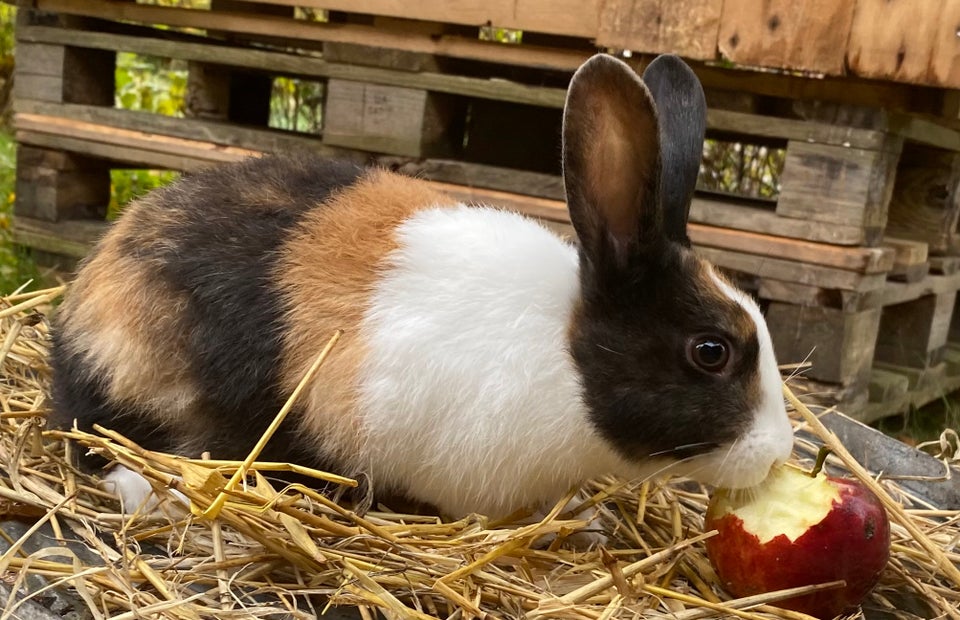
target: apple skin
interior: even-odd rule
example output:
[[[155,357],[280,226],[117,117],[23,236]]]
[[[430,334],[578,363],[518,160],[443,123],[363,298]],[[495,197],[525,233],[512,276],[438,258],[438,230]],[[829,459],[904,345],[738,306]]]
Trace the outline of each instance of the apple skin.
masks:
[[[705,542],[708,556],[726,590],[738,598],[793,587],[845,580],[846,586],[778,601],[775,605],[827,620],[859,605],[878,580],[889,559],[890,541],[889,521],[884,507],[874,493],[857,481],[830,477],[825,480],[839,491],[838,500],[834,500],[826,516],[794,540],[781,533],[762,545],[757,536],[744,529],[742,520],[719,501],[725,491],[718,491],[711,500],[705,521],[706,531],[717,529],[719,533]],[[762,493],[753,501],[763,501]]]

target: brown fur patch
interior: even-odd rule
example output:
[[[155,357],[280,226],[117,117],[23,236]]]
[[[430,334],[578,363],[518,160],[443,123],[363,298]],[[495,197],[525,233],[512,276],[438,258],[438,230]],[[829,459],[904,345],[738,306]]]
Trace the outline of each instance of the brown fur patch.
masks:
[[[725,309],[722,314],[723,322],[720,327],[741,341],[748,342],[757,338],[756,327],[754,321],[740,304],[733,300],[722,290],[717,286],[714,276],[735,290],[741,290],[727,278],[727,277],[705,260],[697,258],[698,268],[694,273],[697,290],[701,293],[706,306]]]
[[[151,277],[150,264],[121,250],[123,239],[143,238],[143,231],[158,231],[157,224],[141,227],[146,221],[173,217],[171,211],[148,206],[149,198],[128,207],[129,213],[117,222],[78,274],[64,303],[59,310],[64,344],[85,358],[92,372],[102,379],[107,398],[116,404],[136,404],[161,423],[174,422],[184,414],[197,399],[198,391],[186,367],[186,331],[181,316],[186,300],[165,285],[161,278]]]
[[[733,300],[716,285],[715,277],[735,290],[741,291],[730,279],[704,259],[697,258],[700,267],[695,272],[697,287],[702,293],[707,304],[713,307],[725,309],[721,315],[723,322],[717,326],[734,337],[735,342],[743,346],[747,343],[755,343],[759,346],[757,326],[754,320],[740,304]],[[746,372],[751,373],[750,380],[744,382],[747,400],[751,403],[759,403],[762,397],[761,375],[756,371],[756,363],[746,367]],[[749,297],[747,293],[743,293],[744,297]]]
[[[417,211],[434,206],[452,205],[454,201],[419,181],[377,170],[368,173],[356,184],[335,194],[321,207],[310,212],[301,224],[298,233],[284,245],[277,267],[277,278],[288,306],[283,365],[284,392],[291,393],[337,328],[344,330],[344,335],[300,401],[307,430],[322,441],[324,451],[345,462],[353,462],[363,440],[357,410],[357,378],[360,367],[367,352],[358,330],[384,258],[397,247],[395,229]]]

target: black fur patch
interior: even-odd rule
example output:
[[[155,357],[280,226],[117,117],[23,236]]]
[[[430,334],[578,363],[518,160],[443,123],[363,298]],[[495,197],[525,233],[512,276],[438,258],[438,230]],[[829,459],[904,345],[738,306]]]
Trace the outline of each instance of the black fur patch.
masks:
[[[182,324],[188,327],[188,359],[184,359],[203,394],[194,428],[185,429],[185,436],[168,437],[162,432],[136,428],[136,412],[113,411],[97,388],[80,370],[76,361],[55,347],[55,399],[63,409],[75,412],[87,427],[91,421],[125,419],[121,430],[151,449],[201,445],[216,458],[239,459],[245,456],[287,399],[278,386],[284,308],[270,274],[281,244],[304,213],[322,203],[335,190],[354,183],[364,170],[354,164],[328,161],[307,155],[262,157],[204,171],[161,189],[151,199],[158,208],[174,210],[176,217],[164,218],[166,229],[156,230],[154,224],[144,224],[122,242],[122,251],[136,258],[150,274],[187,298]],[[316,456],[291,429],[281,429],[261,458],[269,460],[296,460],[306,465],[320,466]]]
[[[716,288],[695,276],[700,268],[692,254],[678,244],[666,243],[634,256],[625,271],[598,273],[603,267],[581,259],[583,298],[572,333],[572,355],[583,376],[583,390],[593,424],[626,458],[638,462],[651,455],[680,459],[705,453],[734,440],[750,423],[758,386],[754,379],[760,349],[755,330],[744,330],[744,310],[732,300],[717,297]],[[687,338],[703,333],[723,335],[733,346],[735,355],[728,373],[716,375],[703,372],[687,361]]]

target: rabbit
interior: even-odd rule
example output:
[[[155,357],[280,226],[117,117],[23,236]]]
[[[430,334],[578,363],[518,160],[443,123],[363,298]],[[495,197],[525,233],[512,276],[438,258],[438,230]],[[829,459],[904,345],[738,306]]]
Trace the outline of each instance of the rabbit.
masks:
[[[587,60],[571,78],[563,116],[562,163],[569,214],[578,240],[572,243],[522,214],[454,201],[427,182],[381,169],[300,154],[268,155],[197,172],[132,203],[81,266],[54,323],[51,426],[89,430],[95,424],[114,429],[146,447],[194,457],[208,450],[217,459],[243,459],[336,329],[345,333],[260,459],[286,461],[369,480],[375,494],[396,494],[454,517],[477,513],[496,517],[550,506],[576,485],[604,474],[635,478],[675,474],[731,489],[756,485],[792,452],[792,435],[771,340],[759,307],[693,251],[685,229],[704,141],[706,107],[701,86],[690,68],[676,56],[660,56],[640,76],[621,60],[600,53]],[[138,504],[148,486],[131,471],[116,467],[106,476],[129,503]],[[86,455],[84,467],[96,469],[104,464]]]

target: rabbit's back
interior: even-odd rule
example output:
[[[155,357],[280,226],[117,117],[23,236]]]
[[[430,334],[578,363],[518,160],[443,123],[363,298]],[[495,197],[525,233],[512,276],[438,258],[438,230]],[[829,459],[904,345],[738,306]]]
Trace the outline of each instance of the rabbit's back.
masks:
[[[304,267],[341,273],[349,238],[377,244],[370,234],[336,218],[336,195],[370,173],[350,163],[325,161],[311,156],[268,156],[202,172],[154,192],[130,206],[79,271],[58,317],[53,350],[53,425],[63,427],[75,421],[86,430],[96,423],[116,429],[149,447],[193,454],[206,449],[225,458],[238,458],[248,450],[291,391],[282,373],[286,367],[283,347],[293,331],[298,339],[312,326],[291,326],[288,270],[291,240],[301,237],[346,237],[340,240],[310,239],[298,246],[337,247],[337,267]],[[275,443],[278,458],[315,452],[308,446],[299,447],[301,433],[292,428]],[[348,325],[331,323],[317,339]]]

